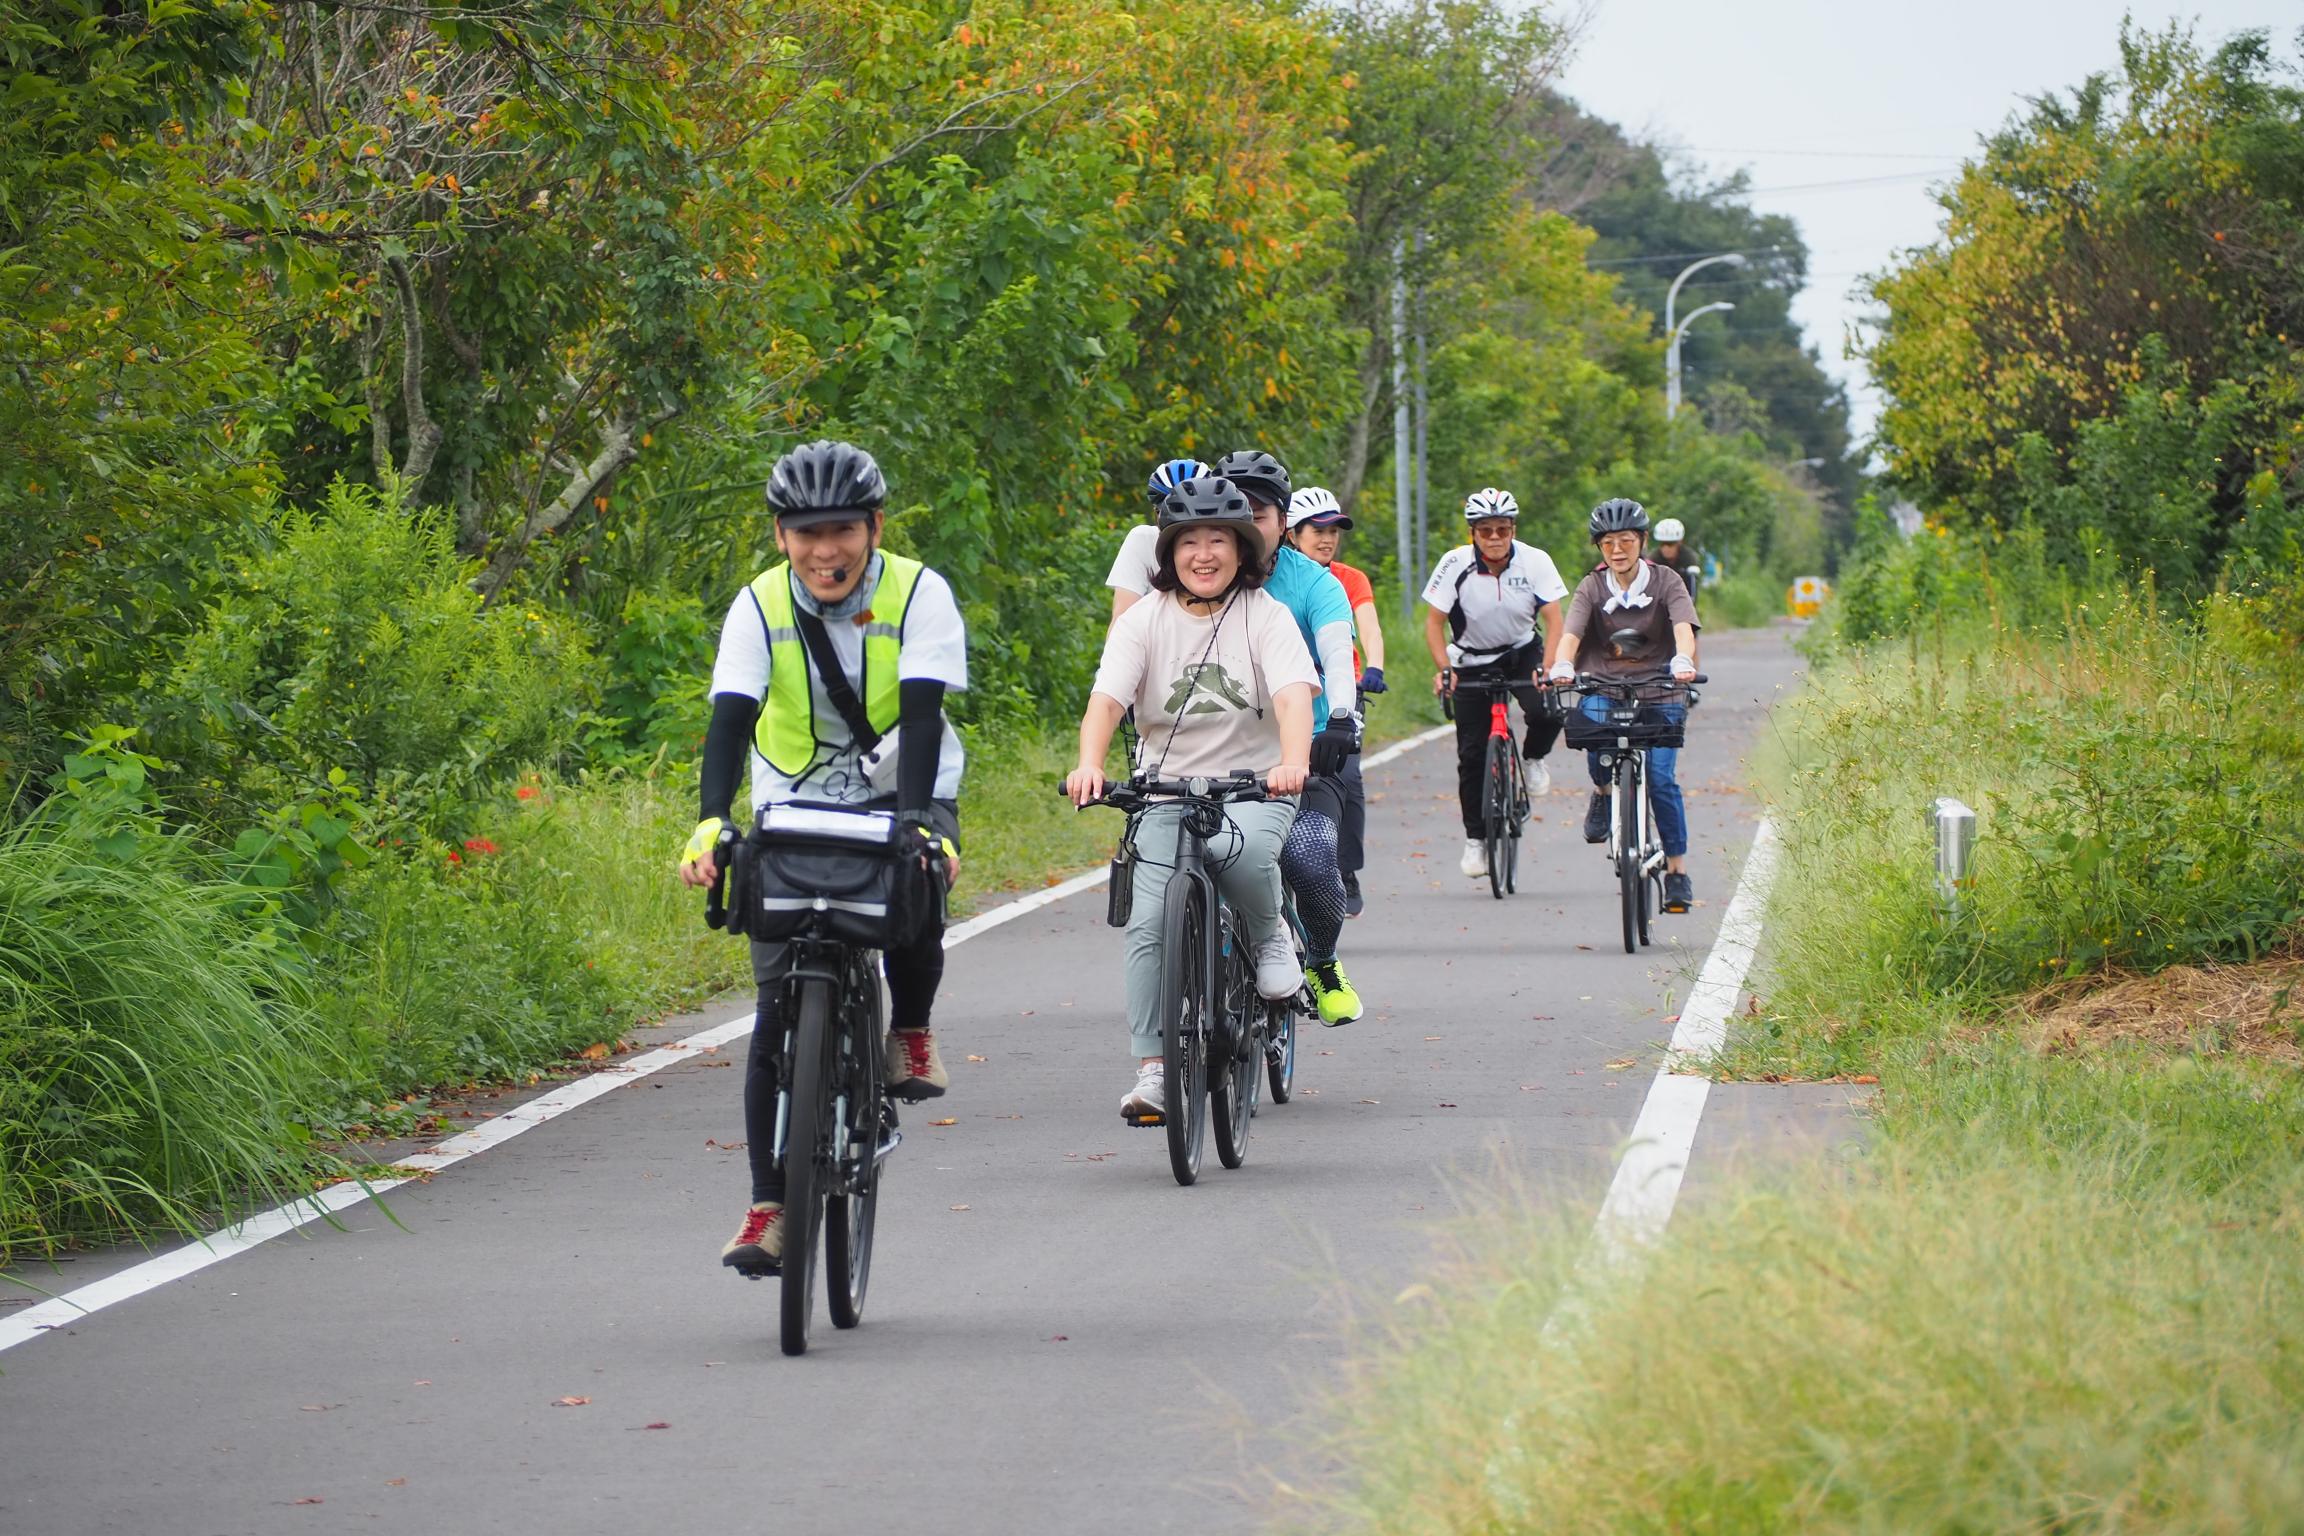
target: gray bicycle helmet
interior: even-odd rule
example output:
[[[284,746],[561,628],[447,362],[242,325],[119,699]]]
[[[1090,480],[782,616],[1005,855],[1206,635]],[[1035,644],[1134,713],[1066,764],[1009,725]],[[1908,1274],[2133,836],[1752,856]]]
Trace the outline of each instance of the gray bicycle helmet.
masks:
[[[1161,504],[1157,526],[1156,547],[1159,564],[1168,566],[1173,545],[1186,532],[1194,528],[1221,527],[1233,529],[1241,545],[1243,568],[1261,571],[1268,554],[1247,496],[1227,478],[1210,476],[1187,480]]]
[[[1217,462],[1214,473],[1257,501],[1286,510],[1291,503],[1292,487],[1289,470],[1274,455],[1256,450],[1240,450],[1226,455]]]
[[[1593,509],[1588,519],[1588,529],[1591,540],[1596,544],[1606,534],[1630,531],[1646,536],[1650,529],[1650,521],[1642,504],[1628,498],[1614,498],[1602,502]]]
[[[774,464],[766,490],[766,500],[781,527],[795,528],[862,518],[879,509],[887,499],[887,483],[871,454],[845,441],[819,440],[791,450]]]

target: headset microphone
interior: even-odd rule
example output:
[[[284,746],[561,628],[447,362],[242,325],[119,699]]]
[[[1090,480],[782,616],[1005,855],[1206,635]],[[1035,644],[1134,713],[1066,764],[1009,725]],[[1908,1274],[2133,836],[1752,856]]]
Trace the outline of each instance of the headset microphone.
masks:
[[[850,575],[847,567],[841,567],[833,570],[831,577],[835,583],[845,583]]]

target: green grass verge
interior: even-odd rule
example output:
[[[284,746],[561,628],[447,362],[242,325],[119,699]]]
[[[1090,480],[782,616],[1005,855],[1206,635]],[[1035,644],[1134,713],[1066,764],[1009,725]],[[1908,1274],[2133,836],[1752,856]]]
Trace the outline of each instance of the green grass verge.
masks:
[[[1681,1211],[1666,1241],[1554,1319],[1589,1239],[1583,1218],[1536,1219],[1516,1197],[1469,1224],[1448,1262],[1373,1318],[1332,1421],[1339,1474],[1304,1526],[1395,1532],[2304,1530],[2304,1081],[2291,1066],[2194,1049],[2113,1048],[2043,1057],[2008,1023],[2019,998],[2043,979],[2259,954],[2296,921],[2304,761],[2293,704],[2301,671],[2295,642],[2246,605],[2220,601],[2181,623],[2115,601],[2050,637],[1980,633],[1827,660],[1763,757],[1785,846],[1770,922],[1770,1017],[1745,1024],[1722,1064],[1734,1074],[1877,1074],[1881,1092],[1868,1156],[1856,1169],[1809,1169]],[[1985,837],[1960,917],[1937,911],[1923,807],[1937,793],[1960,793],[1983,811]]]

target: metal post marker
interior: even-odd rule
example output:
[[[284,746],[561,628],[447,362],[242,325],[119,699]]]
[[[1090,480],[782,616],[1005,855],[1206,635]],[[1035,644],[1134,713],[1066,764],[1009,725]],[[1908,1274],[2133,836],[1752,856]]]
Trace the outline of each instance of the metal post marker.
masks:
[[[1955,915],[1959,909],[1961,892],[1968,887],[1976,832],[1976,812],[1957,798],[1939,797],[1932,804],[1931,819],[1935,834],[1937,891],[1940,904],[1947,915]]]

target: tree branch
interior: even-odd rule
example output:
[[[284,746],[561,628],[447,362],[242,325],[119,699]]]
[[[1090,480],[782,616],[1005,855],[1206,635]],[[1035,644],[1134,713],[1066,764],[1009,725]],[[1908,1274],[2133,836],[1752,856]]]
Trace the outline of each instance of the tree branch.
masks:
[[[1032,85],[1019,85],[966,101],[947,115],[938,126],[926,132],[862,170],[830,201],[834,207],[845,204],[872,176],[904,159],[931,140],[948,135],[971,135],[986,137],[1014,131],[1031,118],[1053,106],[1097,78],[1101,71],[1093,71],[1076,79],[1005,124],[959,123],[958,118],[988,103],[1036,88]]]
[[[422,397],[423,321],[405,259],[393,255],[384,262],[398,292],[403,334],[401,389],[408,439],[408,455],[401,471],[414,488],[427,477],[445,432],[430,418]]]
[[[683,408],[678,400],[667,400],[655,413],[636,421],[613,421],[607,425],[598,451],[588,463],[574,467],[557,497],[533,510],[516,533],[499,546],[487,568],[475,579],[474,586],[483,598],[483,607],[492,604],[508,580],[524,564],[533,541],[559,529],[598,493],[599,487],[639,457],[642,437],[677,416]]]

